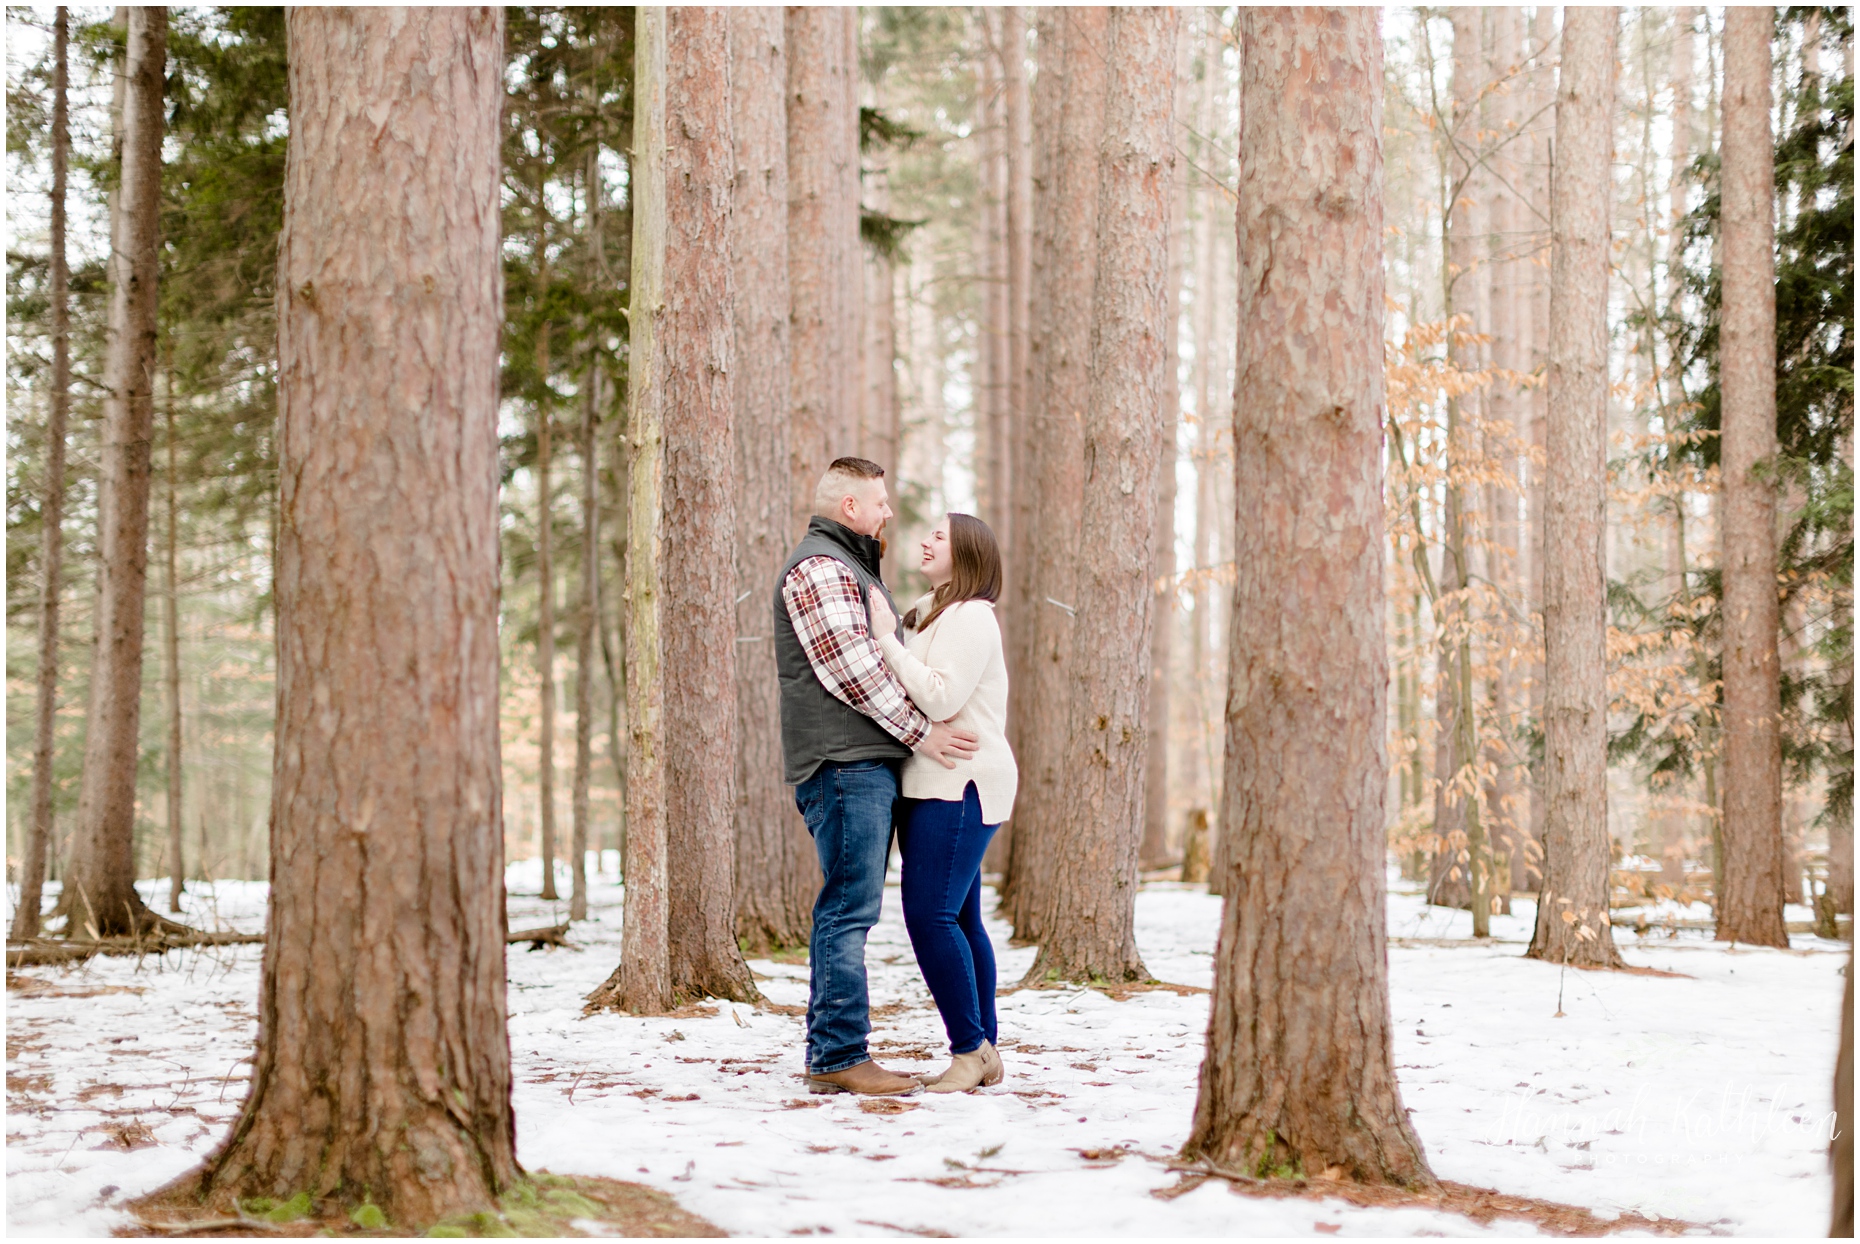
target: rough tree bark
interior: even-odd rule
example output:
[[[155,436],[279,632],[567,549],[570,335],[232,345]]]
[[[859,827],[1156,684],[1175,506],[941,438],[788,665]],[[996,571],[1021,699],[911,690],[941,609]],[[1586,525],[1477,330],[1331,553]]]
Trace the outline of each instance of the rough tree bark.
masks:
[[[1026,71],[1026,24],[1022,8],[1008,5],[1002,12],[1003,111],[1005,148],[1006,406],[1008,412],[1010,500],[1004,515],[1008,529],[996,533],[1011,561],[1026,554],[1021,528],[1034,504],[1026,483],[1028,371],[1031,294],[1032,197],[1033,191],[1030,101]],[[1029,606],[1016,590],[1021,581],[1008,569],[1006,627],[1025,629]]]
[[[1023,672],[1033,607],[1027,595],[1030,580],[1021,567],[1028,554],[1026,531],[1035,507],[1030,487],[1032,444],[1029,412],[1030,320],[1032,302],[1034,159],[1032,108],[1026,70],[1027,23],[1021,6],[1006,6],[1001,13],[1001,52],[1004,150],[1005,267],[1004,271],[1006,380],[1005,385],[1008,491],[1002,526],[996,530],[1004,558],[1005,587],[1000,614],[1012,686]],[[984,872],[1003,872],[1010,856],[1013,825],[1004,824],[989,844],[983,863]]]
[[[1610,178],[1618,10],[1611,7],[1565,8],[1556,109],[1555,162],[1552,171],[1550,213],[1552,224],[1547,433],[1542,546],[1545,659],[1543,772],[1544,842],[1543,878],[1529,957],[1588,967],[1621,967],[1609,922],[1610,867],[1606,775],[1607,715],[1604,538],[1606,503]]]
[[[789,374],[790,366],[788,224],[787,66],[783,13],[774,7],[730,8],[736,181],[734,185],[735,329],[735,605],[737,749],[736,866],[736,935],[752,955],[808,943],[812,903],[821,883],[817,855],[781,776],[778,692],[773,649],[766,624],[766,597],[790,547],[792,486],[789,470]]]
[[[1237,520],[1223,834],[1233,843],[1215,972],[1208,1046],[1187,1154],[1247,1175],[1306,1175],[1422,1188],[1435,1182],[1402,1106],[1392,1064],[1385,922],[1386,673],[1381,456],[1383,309],[1382,53],[1376,10],[1243,9],[1245,121],[1241,137],[1239,330],[1235,411]]]
[[[1529,113],[1539,118],[1532,128],[1530,168],[1525,177],[1526,194],[1533,203],[1548,204],[1554,118],[1554,57],[1557,38],[1555,6],[1539,5],[1532,14],[1529,37],[1533,59],[1526,86]],[[1547,217],[1534,228],[1528,297],[1531,311],[1530,355],[1532,370],[1547,369],[1549,332],[1548,228]],[[1543,591],[1543,467],[1534,465],[1529,473],[1525,493],[1529,574],[1529,610],[1541,626]],[[1536,888],[1541,888],[1544,800],[1541,756],[1534,757],[1530,773],[1529,835],[1535,847]],[[1547,390],[1542,384],[1530,392],[1530,444],[1540,459],[1545,449],[1547,430]],[[1530,680],[1529,717],[1542,727],[1545,677],[1541,645],[1534,646]]]
[[[498,361],[501,308],[499,173],[504,21],[500,8],[293,9],[289,21],[291,125],[279,262],[281,518],[278,545],[278,737],[272,801],[271,897],[252,1088],[228,1139],[190,1181],[201,1198],[312,1195],[326,1212],[372,1201],[398,1226],[418,1229],[448,1215],[489,1210],[516,1175],[506,1004],[498,691]]]
[[[134,837],[148,547],[154,373],[156,360],[159,217],[167,9],[137,6],[128,9],[120,177],[113,203],[108,341],[98,505],[98,595],[83,774],[77,817],[58,913],[67,917],[66,932],[89,931],[104,936],[137,932],[160,920],[136,894]]]
[[[997,834],[984,861],[984,871],[1001,873],[1000,893],[1005,897],[1013,874],[1013,845],[1025,804],[1030,724],[1028,693],[1036,679],[1033,658],[1040,612],[1048,608],[1036,594],[1038,550],[1048,520],[1044,506],[1033,503],[1043,445],[1039,419],[1044,397],[1054,259],[1053,242],[1055,160],[1063,95],[1063,10],[1042,5],[1036,23],[1037,75],[1031,93],[1031,152],[1024,397],[1017,428],[1015,471],[1026,486],[1015,491],[1015,520],[1006,566],[1018,612],[1003,626],[1011,688],[1006,729],[1024,777],[1014,816]]]
[[[858,317],[845,301],[859,289],[858,179],[856,68],[848,53],[848,10],[834,6],[790,6],[785,10],[787,127],[788,248],[791,330],[790,532],[802,532],[812,511],[814,488],[831,459],[856,450],[846,438],[847,428],[856,428],[858,336],[845,331]]]
[[[1723,850],[1716,904],[1717,939],[1786,948],[1783,912],[1783,868],[1775,480],[1770,472],[1777,449],[1775,421],[1775,336],[1773,147],[1770,126],[1773,9],[1733,6],[1725,16],[1722,163],[1723,306],[1720,335],[1723,622]]]
[[[1106,56],[1110,9],[1094,6],[1058,10],[1054,85],[1060,91],[1050,190],[1050,262],[1032,333],[1037,376],[1032,435],[1035,442],[1033,489],[1040,499],[1038,530],[1030,554],[1034,610],[1031,676],[1017,692],[1024,724],[1018,755],[1021,777],[1002,906],[1019,941],[1040,941],[1071,790],[1071,776],[1063,770],[1070,669],[1077,656],[1073,640],[1084,473],[1083,423],[1089,398],[1095,265],[1078,258],[1097,254],[1098,150],[1103,135],[1109,67]],[[1048,72],[1043,51],[1041,77]]]
[[[641,5],[636,10],[633,143],[628,176],[633,230],[631,246],[627,441],[628,485],[624,603],[625,679],[629,742],[626,779],[627,829],[622,861],[625,882],[621,960],[608,979],[588,996],[587,1010],[611,1008],[638,1014],[659,1014],[671,1007],[670,959],[667,938],[667,850],[664,702],[660,647],[662,439],[664,417],[667,109],[667,8]]]
[[[1515,374],[1525,371],[1519,347],[1524,305],[1519,295],[1520,267],[1513,255],[1524,209],[1517,197],[1517,94],[1511,72],[1521,60],[1521,10],[1503,5],[1488,10],[1484,79],[1495,86],[1483,100],[1482,113],[1491,170],[1484,183],[1488,200],[1486,226],[1490,273],[1486,282],[1491,342],[1485,352],[1488,366]],[[1486,785],[1487,828],[1493,867],[1490,884],[1491,911],[1508,915],[1520,856],[1528,855],[1518,828],[1522,807],[1514,760],[1517,753],[1513,677],[1502,647],[1496,641],[1488,653],[1487,703],[1494,729],[1483,755],[1493,774]],[[1523,417],[1521,394],[1512,379],[1496,375],[1487,393],[1487,451],[1503,477],[1485,485],[1488,530],[1487,577],[1505,602],[1516,600],[1520,559],[1516,440]]]
[[[164,476],[165,519],[163,617],[164,679],[167,702],[166,800],[167,844],[166,860],[169,871],[168,911],[181,912],[185,873],[183,854],[183,746],[178,599],[178,560],[177,435],[171,374],[164,368],[164,401],[166,465]]]
[[[554,773],[556,697],[555,663],[555,583],[553,553],[553,415],[550,382],[550,326],[546,321],[539,329],[536,348],[537,394],[535,409],[537,504],[538,635],[536,656],[539,685],[539,841],[541,869],[541,898],[552,901],[558,898],[555,876],[556,840]],[[537,238],[539,297],[546,299],[548,280],[545,227],[538,223]],[[538,186],[539,221],[544,191]]]
[[[667,9],[664,307],[657,347],[663,393],[663,487],[659,519],[662,608],[677,623],[661,630],[669,964],[674,1003],[707,996],[749,1001],[758,995],[735,939],[734,845],[736,720],[734,509],[734,331],[731,210],[734,174],[729,10],[719,6],[675,6]]]
[[[1005,408],[1006,346],[1004,124],[1002,114],[998,6],[976,8],[981,46],[976,73],[976,97],[973,127],[976,148],[974,224],[971,229],[977,309],[973,398],[975,498],[978,516],[996,529],[998,538],[1009,534],[1001,516],[1010,502],[1007,413]]]
[[[1471,909],[1474,937],[1489,936],[1492,860],[1476,771],[1478,730],[1473,688],[1472,550],[1467,532],[1469,508],[1479,510],[1477,488],[1470,501],[1459,481],[1484,449],[1476,429],[1485,412],[1477,389],[1447,400],[1448,480],[1445,486],[1445,524],[1440,581],[1438,657],[1439,679],[1437,747],[1436,838],[1429,902]],[[1486,86],[1487,67],[1483,51],[1481,7],[1456,5],[1451,9],[1453,32],[1453,113],[1449,139],[1451,147],[1444,300],[1449,315],[1460,319],[1448,344],[1450,360],[1463,372],[1478,372],[1485,363],[1482,348],[1468,336],[1488,330],[1486,231],[1487,207],[1481,153],[1480,105]]]
[[[1134,910],[1147,755],[1148,671],[1132,654],[1148,652],[1156,606],[1151,580],[1167,363],[1169,244],[1174,155],[1173,121],[1176,11],[1167,7],[1129,6],[1113,9],[1106,47],[1110,73],[1098,167],[1097,243],[1088,395],[1083,428],[1084,481],[1079,536],[1080,561],[1061,768],[1069,787],[1066,807],[1056,825],[1065,849],[1056,855],[1040,950],[1026,979],[1139,980],[1147,977],[1134,940]]]
[[[41,512],[42,533],[33,763],[29,829],[19,873],[20,893],[10,933],[15,941],[38,936],[44,881],[53,828],[54,751],[58,677],[66,449],[70,380],[68,270],[66,247],[66,202],[69,148],[68,91],[68,11],[60,5],[55,14],[52,121],[49,286],[52,363],[46,443],[46,471]]]
[[[600,605],[598,414],[604,376],[594,351],[590,348],[584,382],[585,388],[577,448],[581,470],[581,513],[580,584],[576,620],[576,747],[571,800],[571,920],[586,919],[588,911],[587,853],[590,845],[589,821],[594,711],[594,648]],[[592,213],[598,200],[598,188],[589,181],[589,202]],[[598,240],[598,226],[590,221],[591,234]]]
[[[1157,503],[1151,576],[1154,600],[1148,675],[1148,733],[1142,833],[1139,850],[1140,868],[1158,868],[1170,863],[1169,807],[1172,661],[1177,620],[1175,513],[1177,500],[1176,470],[1181,408],[1179,369],[1180,298],[1188,213],[1188,159],[1177,158],[1169,189],[1171,222],[1168,230],[1165,297],[1164,390],[1159,441]],[[1176,113],[1193,116],[1188,94],[1191,52],[1188,34],[1178,27],[1172,58],[1171,88]]]

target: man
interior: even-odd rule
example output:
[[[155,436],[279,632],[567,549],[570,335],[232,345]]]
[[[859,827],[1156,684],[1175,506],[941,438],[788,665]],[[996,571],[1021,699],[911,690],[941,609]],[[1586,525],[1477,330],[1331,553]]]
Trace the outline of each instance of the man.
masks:
[[[864,956],[867,935],[880,913],[900,761],[917,750],[950,768],[975,754],[976,735],[927,720],[888,668],[869,630],[867,589],[875,586],[890,599],[880,577],[880,533],[891,515],[882,468],[866,459],[836,459],[819,482],[810,526],[778,578],[773,600],[775,653],[779,680],[784,770],[818,852],[824,882],[813,911],[806,1060],[810,1091],[887,1095],[915,1092],[920,1082],[881,1067],[868,1057],[869,1003]]]

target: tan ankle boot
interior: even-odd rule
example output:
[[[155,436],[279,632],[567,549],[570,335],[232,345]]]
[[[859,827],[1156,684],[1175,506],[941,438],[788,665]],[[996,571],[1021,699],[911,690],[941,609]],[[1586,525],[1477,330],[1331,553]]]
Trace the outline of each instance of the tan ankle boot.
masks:
[[[993,1086],[998,1084],[1004,1079],[1004,1066],[998,1052],[991,1042],[985,1041],[980,1048],[985,1060],[985,1072],[981,1082],[983,1086]]]
[[[869,1060],[838,1072],[808,1077],[807,1083],[810,1093],[825,1094],[848,1092],[865,1096],[890,1096],[911,1094],[917,1091],[920,1083],[916,1078],[897,1074],[881,1067],[875,1062]]]
[[[989,1070],[985,1052],[989,1047],[985,1044],[969,1053],[955,1054],[949,1067],[936,1079],[926,1086],[928,1092],[938,1093],[970,1092],[985,1082]]]

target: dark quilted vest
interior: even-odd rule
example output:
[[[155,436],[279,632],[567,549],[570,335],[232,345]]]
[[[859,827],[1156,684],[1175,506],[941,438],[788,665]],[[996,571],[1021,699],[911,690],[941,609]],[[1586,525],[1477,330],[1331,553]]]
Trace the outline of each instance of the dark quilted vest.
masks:
[[[891,599],[880,578],[880,546],[876,539],[857,534],[832,519],[816,516],[776,580],[773,599],[773,631],[780,696],[781,729],[785,782],[795,786],[809,779],[824,762],[907,758],[911,752],[875,721],[831,695],[816,677],[787,611],[781,588],[790,572],[804,559],[822,555],[833,557],[850,569],[860,584],[861,593],[875,585]]]

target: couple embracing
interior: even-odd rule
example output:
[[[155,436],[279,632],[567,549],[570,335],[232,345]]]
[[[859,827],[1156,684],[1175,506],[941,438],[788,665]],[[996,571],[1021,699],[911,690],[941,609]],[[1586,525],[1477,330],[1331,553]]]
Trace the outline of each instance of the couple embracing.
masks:
[[[900,619],[880,577],[881,531],[891,517],[883,468],[862,458],[835,459],[819,483],[809,528],[777,580],[773,605],[785,776],[817,850],[824,881],[813,911],[806,1059],[809,1090],[877,1095],[966,1091],[999,1082],[1004,1072],[996,1049],[995,962],[981,916],[981,863],[989,841],[1013,806],[1018,772],[1005,736],[1007,676],[1000,632],[992,612],[1003,578],[998,548],[990,528],[972,516],[950,513],[922,544],[920,567],[934,589]],[[901,847],[903,911],[914,952],[946,1027],[953,1061],[942,1074],[928,1081],[883,1069],[868,1054],[870,1023],[865,957],[866,936],[879,917],[893,825]]]

